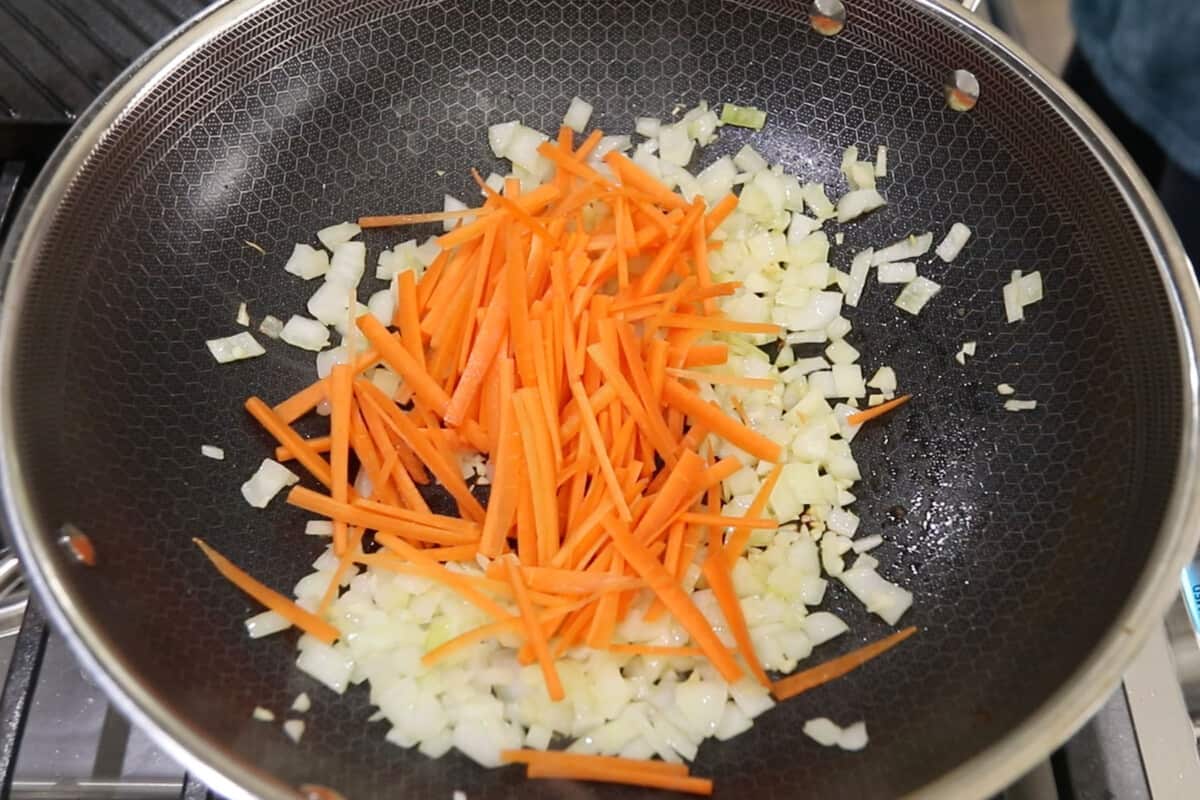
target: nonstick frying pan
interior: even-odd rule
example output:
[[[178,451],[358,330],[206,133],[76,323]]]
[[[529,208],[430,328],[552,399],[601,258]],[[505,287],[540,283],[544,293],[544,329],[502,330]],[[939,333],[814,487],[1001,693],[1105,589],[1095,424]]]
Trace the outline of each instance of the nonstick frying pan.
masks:
[[[202,341],[229,332],[240,300],[258,316],[291,314],[311,289],[281,270],[291,245],[334,220],[439,206],[443,192],[469,196],[468,167],[493,168],[484,127],[513,117],[552,130],[573,94],[595,102],[594,125],[625,132],[636,115],[663,116],[703,99],[766,107],[770,123],[758,135],[726,128],[707,157],[734,151],[749,140],[773,162],[842,191],[839,156],[846,145],[889,146],[888,209],[847,227],[835,267],[858,249],[965,220],[976,236],[959,261],[927,270],[945,289],[919,318],[897,312],[888,292],[870,286],[854,320],[866,370],[890,363],[917,399],[854,443],[865,473],[856,507],[866,531],[883,533],[882,570],[914,591],[917,636],[868,668],[778,707],[733,742],[705,744],[696,766],[727,797],[975,797],[1000,788],[1065,738],[1114,685],[1149,627],[1157,623],[1196,540],[1196,288],[1187,261],[1144,181],[1091,114],[1002,35],[930,0],[857,0],[839,37],[816,35],[802,5],[776,0],[603,0],[592,2],[329,0],[235,0],[199,17],[129,70],[79,122],[33,191],[0,262],[9,267],[0,338],[0,433],[5,514],[31,580],[58,628],[121,706],[215,788],[234,796],[290,797],[304,784],[323,784],[349,798],[396,797],[639,796],[639,791],[523,780],[517,769],[482,771],[457,754],[433,761],[385,742],[361,687],[337,698],[295,669],[291,634],[251,643],[240,625],[254,606],[220,580],[189,543],[198,534],[271,585],[286,589],[305,573],[320,544],[296,535],[304,515],[278,501],[264,512],[248,508],[237,491],[270,444],[239,409],[248,393],[279,400],[312,378],[311,355],[280,345],[260,359],[218,368]],[[868,721],[872,744],[862,754],[817,748],[799,730],[813,716]],[[1012,269],[1042,270],[1047,294],[1021,324],[1005,324],[1000,290]],[[300,745],[249,716],[255,704],[284,709],[302,689],[316,698]],[[823,648],[832,656],[886,631],[834,586],[827,605],[852,620],[854,635]],[[947,109],[942,90],[947,73],[969,69],[981,84],[980,103],[970,114]],[[97,564],[77,563],[57,543],[66,523],[90,536]],[[1039,404],[1033,413],[1004,413],[994,387],[1005,381]],[[385,231],[364,236],[372,253],[412,233]],[[978,341],[978,356],[962,367],[952,357],[964,340]],[[199,458],[202,443],[224,445],[226,462]]]

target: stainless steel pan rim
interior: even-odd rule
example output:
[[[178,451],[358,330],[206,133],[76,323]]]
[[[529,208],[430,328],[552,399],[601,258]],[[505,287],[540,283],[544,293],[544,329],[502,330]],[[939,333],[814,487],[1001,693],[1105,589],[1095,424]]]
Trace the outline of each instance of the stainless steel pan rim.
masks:
[[[1200,382],[1196,362],[1196,342],[1200,340],[1200,291],[1183,249],[1153,193],[1128,156],[1094,115],[1058,81],[1002,33],[953,6],[932,0],[911,0],[944,23],[971,34],[989,53],[1010,66],[1061,115],[1094,152],[1133,211],[1152,250],[1172,310],[1180,347],[1178,357],[1186,392],[1175,484],[1151,564],[1101,642],[1075,673],[1039,710],[994,745],[918,792],[924,798],[984,797],[1004,788],[1066,738],[1104,701],[1175,595],[1179,571],[1192,556],[1200,531],[1200,493],[1193,493],[1200,454]],[[14,471],[12,386],[0,387],[0,489],[7,523],[33,586],[57,630],[63,633],[81,662],[129,717],[212,789],[232,798],[294,798],[298,791],[265,772],[244,764],[167,710],[159,698],[138,683],[121,653],[87,624],[85,614],[64,589],[58,561],[52,558],[55,536],[32,534],[33,509],[23,477]],[[11,268],[0,327],[0,370],[6,373],[13,358],[16,316],[10,307],[30,275],[20,267],[46,236],[49,217],[75,172],[122,110],[174,69],[188,53],[271,0],[232,0],[204,13],[138,61],[84,114],[40,177],[15,224],[0,261],[0,270]]]

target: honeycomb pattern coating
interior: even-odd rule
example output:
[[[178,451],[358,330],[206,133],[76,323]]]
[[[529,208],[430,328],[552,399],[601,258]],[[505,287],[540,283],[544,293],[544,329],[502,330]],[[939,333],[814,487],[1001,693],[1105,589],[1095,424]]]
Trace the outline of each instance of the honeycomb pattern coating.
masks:
[[[643,791],[522,781],[516,768],[483,772],[456,754],[435,762],[384,742],[361,686],[338,698],[294,670],[293,635],[250,643],[239,621],[257,610],[204,563],[188,540],[198,534],[270,585],[285,589],[306,572],[321,544],[298,535],[305,516],[277,501],[262,512],[245,506],[237,491],[271,444],[240,410],[250,392],[276,402],[312,378],[312,355],[271,342],[264,358],[217,368],[202,340],[234,332],[237,303],[286,319],[314,288],[281,271],[292,243],[333,222],[358,215],[439,207],[443,192],[473,197],[467,166],[498,167],[486,149],[484,126],[515,117],[552,131],[575,93],[596,103],[593,125],[629,132],[634,115],[664,116],[703,99],[766,107],[769,126],[758,135],[726,128],[706,158],[735,151],[745,141],[791,171],[845,190],[836,165],[848,144],[890,148],[889,208],[847,229],[835,265],[844,268],[856,249],[965,220],[976,235],[958,262],[921,268],[946,288],[917,319],[891,306],[897,288],[869,284],[850,341],[864,353],[864,371],[890,363],[917,400],[861,434],[854,448],[866,475],[858,493],[864,533],[882,532],[881,571],[913,588],[918,602],[906,620],[922,632],[878,663],[771,711],[736,741],[704,744],[695,772],[716,777],[723,797],[890,797],[916,789],[986,748],[1045,701],[1096,644],[1145,564],[1168,494],[1179,434],[1182,390],[1164,295],[1148,249],[1091,154],[1006,67],[915,4],[861,0],[842,37],[820,38],[790,4],[624,0],[547,4],[489,0],[428,4],[316,0],[267,6],[191,56],[112,131],[62,203],[22,312],[20,455],[46,532],[71,519],[93,536],[101,566],[72,572],[65,586],[123,652],[141,680],[198,730],[288,784],[323,783],[350,797],[443,797],[460,788],[470,797],[653,796]],[[1004,325],[1000,289],[1012,268],[1043,270],[1048,295],[1020,325]],[[868,723],[872,743],[864,755],[820,748],[798,731],[813,716]],[[255,704],[282,711],[302,689],[315,699],[300,745],[249,716]],[[985,90],[971,115],[949,113],[940,99],[940,77],[950,66],[973,69]],[[886,632],[835,585],[826,605],[852,620],[854,634],[821,650],[830,657]],[[1006,414],[993,388],[1004,381],[1040,403],[1036,413]],[[372,255],[412,233],[385,230],[364,235]],[[979,341],[978,356],[962,368],[951,357],[968,338]],[[224,463],[199,457],[203,442],[225,447]]]

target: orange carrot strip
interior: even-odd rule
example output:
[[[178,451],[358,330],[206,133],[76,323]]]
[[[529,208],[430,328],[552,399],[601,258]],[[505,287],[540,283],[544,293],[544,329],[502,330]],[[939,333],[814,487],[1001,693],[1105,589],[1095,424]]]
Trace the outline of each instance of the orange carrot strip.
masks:
[[[662,789],[709,797],[714,789],[711,779],[660,774],[640,769],[602,765],[596,766],[565,766],[538,764],[530,764],[527,769],[526,778],[531,779],[553,779],[611,783]]]
[[[725,319],[719,316],[703,316],[673,313],[663,315],[659,321],[659,326],[671,328],[685,328],[712,331],[730,332],[750,334],[764,334],[779,335],[782,330],[779,326],[769,323],[754,323]]]
[[[728,357],[728,346],[723,344],[711,344],[709,345],[698,345],[685,348],[676,348],[672,347],[670,353],[671,359],[677,362],[679,367],[692,367],[715,366],[725,364]]]
[[[741,604],[733,585],[730,563],[726,560],[725,553],[720,544],[720,535],[714,531],[710,535],[710,543],[709,554],[702,565],[702,571],[710,586],[737,645],[752,675],[765,687],[770,687],[770,682],[757,656],[743,612]]]
[[[522,578],[519,565],[515,558],[510,555],[504,558],[509,580],[520,612],[527,640],[531,644],[540,664],[549,697],[553,701],[563,700],[565,694],[551,655],[547,640],[536,615],[526,587]]]
[[[689,416],[696,422],[707,427],[714,433],[739,448],[763,460],[778,464],[782,457],[782,449],[779,444],[730,418],[717,405],[705,401],[693,392],[685,388],[673,378],[668,378],[664,384],[663,397],[666,402]]]
[[[423,511],[411,510],[365,498],[355,498],[350,505],[376,513],[382,514],[395,519],[419,525],[462,533],[473,539],[478,536],[480,530],[478,524],[465,519]]]
[[[616,361],[617,355],[606,353],[604,348],[597,344],[587,348],[588,355],[597,365],[606,379],[615,389],[618,397],[643,431],[650,437],[656,449],[666,462],[673,463],[676,459],[673,443],[669,433],[663,426],[655,427],[637,394],[626,380]]]
[[[605,155],[604,160],[619,177],[622,183],[648,195],[656,204],[672,209],[686,209],[688,205],[683,197],[671,191],[659,181],[640,168],[632,160],[615,150]]]
[[[778,386],[778,381],[767,378],[753,378],[742,376],[717,373],[712,373],[669,367],[665,367],[665,373],[674,377],[690,380],[694,382],[705,382],[711,384],[729,385],[758,390],[770,390]]]
[[[732,517],[716,514],[697,512],[683,512],[679,517],[681,521],[691,524],[713,526],[720,528],[737,527],[748,527],[760,529],[774,529],[778,527],[778,521],[767,518]]]
[[[911,397],[911,395],[905,394],[871,408],[848,415],[846,419],[847,424],[852,425],[859,425],[883,415],[907,402]]]
[[[702,199],[697,198],[689,208],[678,232],[658,252],[639,280],[637,287],[639,293],[644,294],[657,290],[679,257],[682,246],[686,244],[692,228],[700,219],[704,210],[704,204]]]
[[[456,427],[462,424],[469,406],[475,399],[482,386],[484,378],[495,359],[507,330],[509,318],[509,309],[508,295],[503,292],[495,292],[492,297],[465,367],[459,377],[458,383],[444,411],[443,418],[447,425]]]
[[[545,142],[538,147],[538,153],[551,161],[560,169],[573,175],[606,188],[612,187],[612,183],[586,164],[575,160],[571,155],[564,153],[556,144]]]
[[[746,513],[746,517],[741,519],[734,523],[736,527],[725,547],[728,564],[734,564],[743,553],[754,528],[776,528],[778,524],[763,526],[759,525],[749,519],[763,513],[782,473],[782,464],[777,464],[761,485]]]
[[[358,380],[356,385],[366,401],[374,405],[382,414],[384,421],[397,432],[413,451],[429,468],[442,485],[458,504],[461,514],[480,523],[486,517],[483,508],[471,493],[462,477],[459,466],[446,461],[438,450],[423,434],[408,416],[383,395],[382,391],[369,382]]]
[[[598,424],[593,406],[582,385],[577,381],[571,381],[570,388],[579,410],[582,429],[590,439],[595,457],[611,498],[621,519],[630,521],[631,515],[622,490],[608,455],[608,449]]]
[[[322,400],[326,399],[329,389],[329,377],[319,380],[275,406],[274,413],[286,424],[290,424],[316,407]],[[369,368],[379,361],[379,356],[375,351],[370,350],[356,358],[353,371],[357,374]]]
[[[424,666],[429,667],[470,645],[487,639],[508,631],[521,629],[523,622],[519,616],[511,616],[503,620],[483,625],[456,636],[424,654],[421,659]],[[584,605],[589,600],[558,606],[544,610],[538,617],[538,622],[544,624],[566,616]],[[503,585],[511,591],[508,584]]]
[[[398,340],[372,315],[367,314],[357,319],[357,325],[386,363],[399,375],[412,390],[415,396],[440,415],[444,414],[451,399],[446,393]]]
[[[314,453],[321,453],[328,452],[331,442],[330,436],[321,436],[303,440]],[[294,457],[290,450],[284,445],[277,445],[275,452],[275,460],[282,462],[294,459]]]
[[[352,525],[396,535],[442,545],[475,544],[478,540],[478,533],[451,530],[398,518],[337,501],[301,486],[293,486],[288,495],[287,502],[291,505]]]
[[[742,670],[720,641],[707,621],[686,593],[645,546],[638,542],[623,523],[610,517],[602,522],[616,547],[630,565],[644,580],[707,656],[724,679],[732,683],[741,678]]]
[[[334,501],[343,504],[348,502],[350,493],[349,478],[349,448],[350,426],[353,410],[353,376],[349,364],[337,364],[332,368],[330,397],[331,411],[331,441],[330,458],[332,483],[331,488]],[[335,519],[333,537],[334,553],[340,556],[344,554],[348,541],[347,523],[343,520]]]
[[[585,161],[599,143],[603,137],[603,132],[599,129],[594,129],[584,140],[572,155],[575,160],[581,162]]]
[[[225,578],[265,607],[281,615],[292,624],[326,644],[331,644],[340,637],[339,631],[326,621],[302,608],[286,597],[265,586],[235,565],[198,537],[192,540],[216,568]]]
[[[510,198],[498,193],[484,182],[477,170],[472,169],[471,173],[478,186],[489,198],[495,201],[503,208],[511,213],[515,219],[530,229],[533,233],[551,244],[556,244],[555,240],[542,224]]]
[[[445,251],[471,241],[483,235],[490,229],[511,218],[511,214],[504,208],[483,217],[443,235],[436,240]],[[525,212],[533,214],[558,198],[562,191],[552,183],[546,183],[512,201]]]
[[[704,657],[703,651],[698,648],[690,647],[676,647],[626,643],[612,643],[606,648],[613,652],[629,655],[639,655],[648,657],[671,658]]]
[[[491,208],[475,208],[453,211],[431,212],[392,215],[362,216],[358,218],[357,224],[363,229],[389,227],[445,221],[457,220],[472,216],[481,216],[493,212]]]
[[[498,449],[494,455],[495,474],[478,551],[491,559],[499,556],[503,549],[506,537],[514,522],[521,472],[519,465],[521,445],[520,432],[511,400],[513,392],[513,366],[511,360],[506,359],[502,368],[501,379],[502,413],[501,417]]]
[[[770,692],[780,701],[790,698],[842,676],[886,652],[917,632],[917,627],[908,627],[879,640],[824,663],[774,682]]]
[[[716,228],[729,216],[736,207],[738,203],[738,197],[732,194],[728,194],[723,197],[713,208],[706,217],[705,222],[705,229],[706,235],[711,235]]]
[[[654,760],[629,759],[621,757],[578,754],[560,751],[527,750],[501,750],[501,762],[507,764],[520,763],[529,765],[536,764],[569,766],[576,765],[607,765],[627,768],[667,775],[686,776],[688,772],[687,765]]]
[[[324,485],[328,487],[333,483],[332,471],[329,464],[309,447],[303,439],[268,406],[260,398],[250,397],[245,402],[244,407],[263,427],[294,455],[299,463]]]
[[[420,306],[418,297],[416,277],[412,270],[405,270],[399,274],[397,282],[397,293],[394,323],[400,332],[403,344],[421,368],[425,368],[423,336],[420,325]]]

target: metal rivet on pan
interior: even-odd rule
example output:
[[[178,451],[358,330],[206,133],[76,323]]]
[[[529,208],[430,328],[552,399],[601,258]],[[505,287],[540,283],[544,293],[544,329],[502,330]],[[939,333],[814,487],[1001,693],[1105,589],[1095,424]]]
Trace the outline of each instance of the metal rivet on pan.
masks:
[[[303,784],[299,788],[305,800],[345,800],[344,796],[334,790],[324,786],[312,784]]]
[[[948,107],[956,111],[969,111],[974,108],[979,99],[980,87],[978,80],[970,71],[960,69],[953,71],[948,77],[944,88]]]
[[[89,537],[74,525],[66,522],[60,529],[59,544],[74,561],[89,566],[96,566],[96,550]]]
[[[810,23],[814,30],[823,35],[832,36],[839,34],[844,28],[847,17],[846,11],[842,0],[813,0],[809,8]]]

